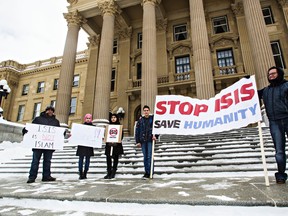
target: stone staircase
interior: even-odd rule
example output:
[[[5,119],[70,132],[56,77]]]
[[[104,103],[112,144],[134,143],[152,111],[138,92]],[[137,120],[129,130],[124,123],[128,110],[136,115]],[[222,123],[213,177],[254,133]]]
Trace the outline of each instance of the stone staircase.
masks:
[[[177,174],[184,175],[190,174],[195,176],[202,175],[214,176],[227,174],[227,173],[235,175],[240,174],[254,174],[263,175],[263,166],[261,158],[260,144],[258,132],[258,128],[244,128],[240,129],[207,135],[190,136],[162,135],[155,146],[155,175],[161,176]],[[125,154],[120,158],[117,175],[143,175],[143,161],[141,149],[135,147],[134,137],[124,137],[123,142],[124,150]],[[77,174],[78,157],[75,155],[77,147],[66,144],[63,151],[54,151],[52,162],[52,173],[65,174]],[[31,161],[31,154],[27,156],[9,161],[9,162],[0,164],[0,173],[28,173]],[[106,172],[106,158],[104,154],[104,148],[94,150],[95,155],[91,160],[89,175],[99,174],[104,175]],[[273,145],[268,128],[263,128],[263,135],[268,171],[275,172],[276,168]],[[41,173],[42,169],[42,162],[38,171]]]

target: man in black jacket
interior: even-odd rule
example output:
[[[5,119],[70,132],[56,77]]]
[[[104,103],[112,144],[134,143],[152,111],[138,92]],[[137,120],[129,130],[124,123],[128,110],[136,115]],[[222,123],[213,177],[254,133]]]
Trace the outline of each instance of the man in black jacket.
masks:
[[[288,135],[288,82],[284,78],[284,71],[280,68],[274,66],[269,69],[267,76],[270,85],[264,88],[258,92],[259,98],[263,100],[269,121],[270,132],[272,137],[276,153],[275,156],[277,164],[278,170],[275,174],[276,182],[279,184],[283,184],[287,181],[286,166],[286,153],[285,149],[286,141],[286,135]]]
[[[43,160],[43,164],[42,181],[55,181],[56,179],[51,176],[51,171],[50,171],[52,155],[54,151],[55,150],[40,149],[36,149],[32,149],[33,153],[33,157],[30,169],[29,176],[27,183],[33,183],[37,177],[38,172],[39,164],[42,154],[43,154],[44,159]],[[55,110],[53,106],[47,106],[45,110],[46,111],[41,112],[40,116],[36,117],[32,122],[34,124],[38,124],[45,125],[61,127],[59,122],[56,118],[54,114]],[[27,131],[24,127],[23,131],[23,135],[28,132]]]

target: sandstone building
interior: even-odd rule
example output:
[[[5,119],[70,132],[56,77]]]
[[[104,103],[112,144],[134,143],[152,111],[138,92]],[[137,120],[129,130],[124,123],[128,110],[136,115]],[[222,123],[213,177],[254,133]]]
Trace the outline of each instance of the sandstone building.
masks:
[[[246,75],[256,74],[258,89],[267,85],[266,71],[269,67],[275,65],[282,67],[287,74],[286,65],[288,61],[288,0],[102,0],[66,0],[70,4],[64,17],[67,21],[68,31],[63,56],[39,61],[24,65],[13,60],[4,61],[0,63],[0,79],[6,78],[12,91],[7,99],[2,101],[2,106],[5,111],[4,115],[6,119],[17,122],[30,122],[48,104],[56,104],[56,115],[61,122],[69,125],[73,122],[81,122],[85,113],[92,113],[96,122],[105,122],[108,118],[109,112],[116,112],[121,107],[126,111],[122,122],[127,133],[133,134],[133,126],[141,111],[141,106],[147,104],[153,109],[155,95],[178,94],[203,99],[212,97],[222,89],[227,87]],[[89,42],[87,50],[77,53],[77,41],[80,28],[84,29],[89,36]]]

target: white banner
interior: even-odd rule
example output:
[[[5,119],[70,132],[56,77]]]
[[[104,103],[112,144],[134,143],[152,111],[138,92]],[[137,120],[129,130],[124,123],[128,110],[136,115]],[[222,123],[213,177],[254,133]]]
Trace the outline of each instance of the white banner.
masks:
[[[72,144],[84,146],[97,148],[101,148],[102,146],[102,141],[104,137],[105,128],[92,126],[82,124],[72,123],[71,133],[71,137],[69,139],[69,143]]]
[[[64,136],[65,128],[64,128],[53,126],[44,125],[27,123],[25,127],[28,131],[24,136],[23,140],[23,144],[29,147],[37,149],[58,150],[63,150],[64,140]]]
[[[170,95],[156,96],[154,120],[153,125],[153,134],[167,134],[190,135],[204,134],[225,131],[243,127],[261,120],[261,113],[255,80],[255,76],[251,76],[249,79],[243,78],[231,86],[223,90],[214,97],[207,100],[202,100],[176,95]]]

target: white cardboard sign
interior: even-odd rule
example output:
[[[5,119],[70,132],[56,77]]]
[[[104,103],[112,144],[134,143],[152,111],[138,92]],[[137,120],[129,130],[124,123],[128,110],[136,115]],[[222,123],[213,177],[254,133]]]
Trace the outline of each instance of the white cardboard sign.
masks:
[[[122,127],[124,126],[120,125],[108,125],[106,129],[106,142],[115,143],[120,143],[122,139]]]
[[[54,126],[43,125],[39,124],[35,124],[27,123],[25,127],[28,131],[24,136],[23,140],[23,144],[29,147],[37,149],[56,150],[63,150],[64,140],[64,134],[65,128],[58,127]]]
[[[104,134],[105,128],[98,127],[87,125],[82,124],[72,123],[71,133],[71,137],[69,139],[69,143],[72,144],[84,146],[97,148],[101,148],[102,146],[102,141],[104,137]]]

